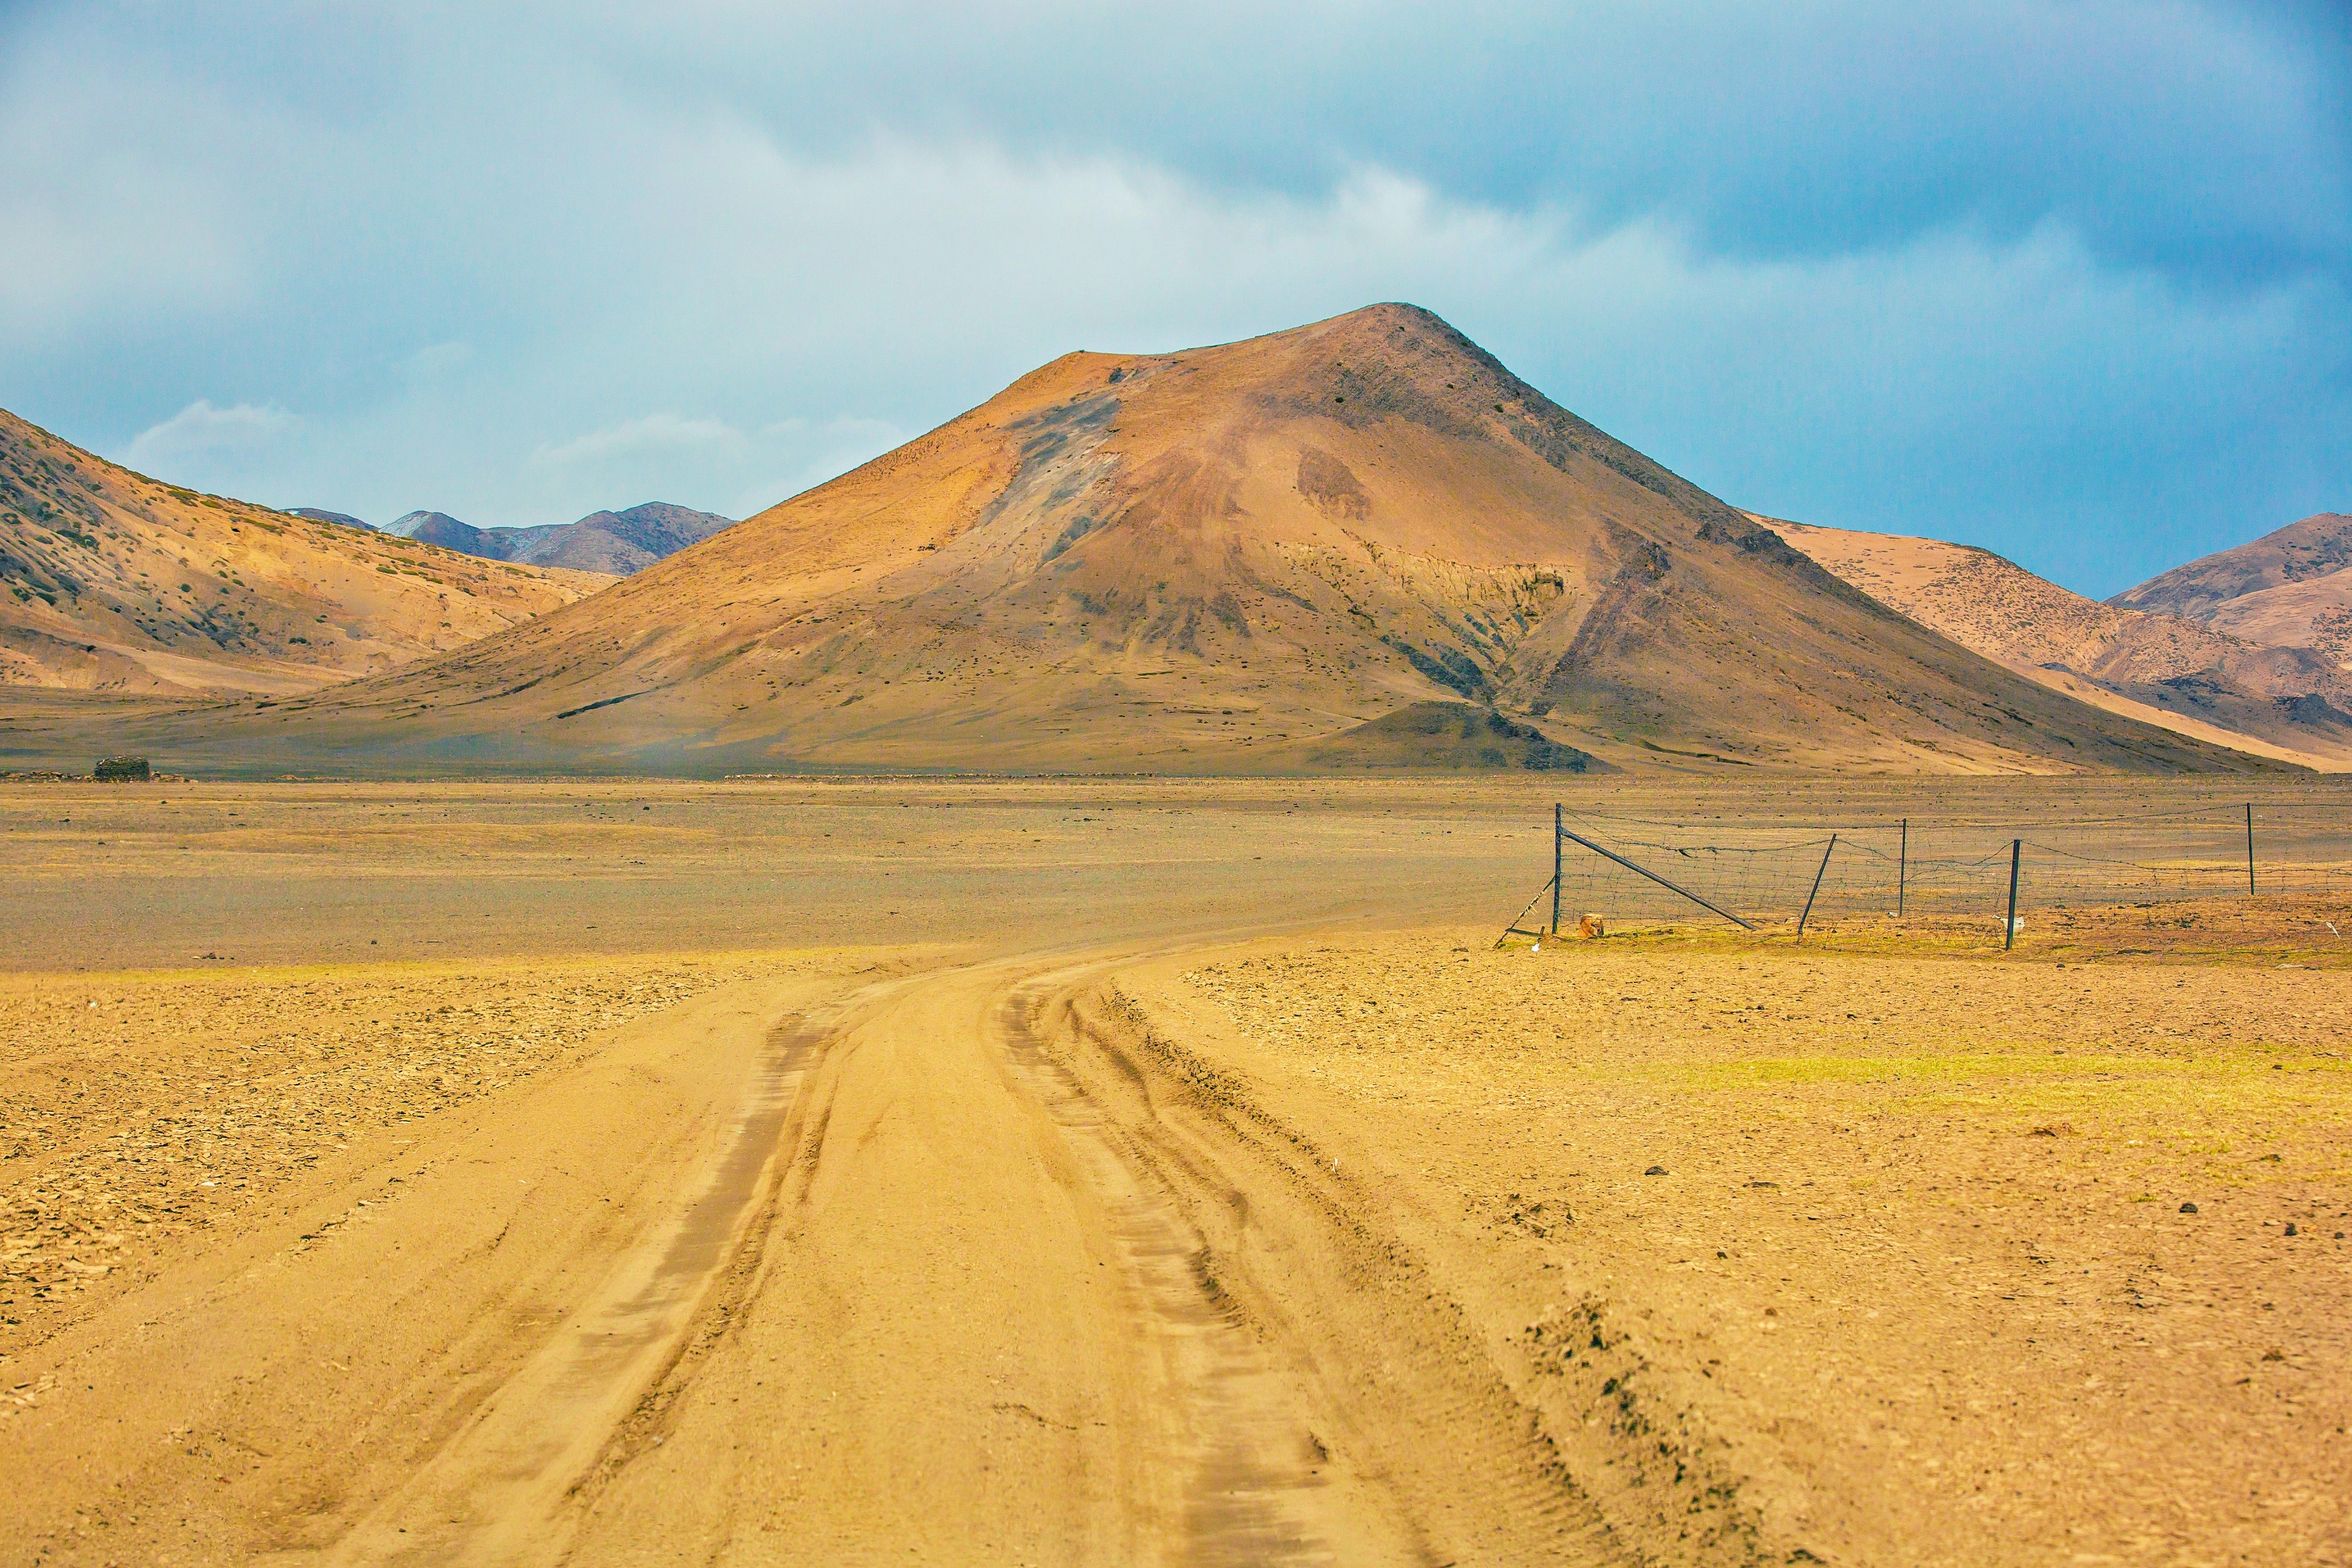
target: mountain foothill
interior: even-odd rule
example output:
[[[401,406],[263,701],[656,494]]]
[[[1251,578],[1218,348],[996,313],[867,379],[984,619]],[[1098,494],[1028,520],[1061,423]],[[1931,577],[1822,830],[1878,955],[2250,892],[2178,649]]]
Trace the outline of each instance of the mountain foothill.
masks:
[[[38,437],[57,468],[94,474],[173,518],[347,555],[354,562],[415,563],[442,597],[495,587],[543,598],[493,626],[467,599],[467,632],[375,668],[300,660],[317,678],[268,701],[155,708],[117,721],[113,732],[197,771],[784,773],[929,771],[1256,773],[1473,769],[2011,773],[2270,770],[2352,757],[2345,674],[2324,645],[2253,642],[2214,613],[2092,604],[1979,551],[1776,523],[1733,508],[1562,408],[1427,310],[1389,304],[1246,342],[1160,354],[1066,353],[929,434],[740,522],[651,505],[549,530],[477,530],[436,513],[412,514],[387,534],[171,491],[11,423],[12,452]],[[13,529],[42,531],[43,561],[79,549],[12,501]],[[89,739],[62,718],[39,733],[56,748]],[[2327,581],[2308,572],[2234,596]],[[138,599],[151,621],[180,600]]]
[[[2026,677],[2105,709],[2197,738],[2313,767],[2352,767],[2352,672],[2344,666],[2344,648],[2306,620],[2301,634],[2263,641],[2226,629],[2230,595],[2216,594],[2205,603],[2221,616],[2140,606],[2157,602],[2140,588],[2099,604],[2036,575],[1987,550],[1932,540],[1806,526],[1773,520],[1771,526],[1829,570],[1905,615]],[[2196,580],[2193,565],[2154,581]],[[2352,577],[2332,589],[2352,606]],[[2241,588],[2250,598],[2263,592],[2259,585]]]
[[[47,691],[191,700],[238,695],[281,696],[408,666],[559,608],[607,584],[605,574],[491,563],[409,540],[163,483],[100,459],[12,415],[0,411],[0,685]]]

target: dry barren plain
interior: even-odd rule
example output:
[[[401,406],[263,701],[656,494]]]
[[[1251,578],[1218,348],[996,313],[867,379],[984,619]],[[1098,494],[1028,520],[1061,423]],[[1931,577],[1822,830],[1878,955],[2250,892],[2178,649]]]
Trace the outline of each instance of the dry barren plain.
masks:
[[[1600,942],[1492,945],[1549,868],[1551,798],[1627,816],[2052,824],[2129,811],[2352,806],[2326,782],[840,782],[0,785],[8,865],[0,963],[0,1563],[2328,1563],[2352,1561],[2352,973],[2328,893],[2037,911],[2016,952],[1950,910],[1904,922],[1844,910],[1807,935],[1619,920]]]

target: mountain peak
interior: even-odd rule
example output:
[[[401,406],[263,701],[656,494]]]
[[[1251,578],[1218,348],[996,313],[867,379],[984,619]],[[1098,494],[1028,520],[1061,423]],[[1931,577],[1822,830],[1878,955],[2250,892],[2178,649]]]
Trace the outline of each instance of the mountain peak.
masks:
[[[1460,729],[1382,717],[1468,701],[1609,765],[1861,767],[1891,771],[2241,766],[2245,759],[2101,712],[2015,676],[1854,592],[1758,523],[1553,403],[1430,311],[1389,302],[1284,332],[1163,354],[1066,353],[928,435],[667,558],[593,599],[399,679],[272,718],[335,745],[359,744],[387,700],[428,718],[381,743],[565,767],[708,771],[846,766],[1249,773],[1310,765],[1347,734],[1388,758]]]

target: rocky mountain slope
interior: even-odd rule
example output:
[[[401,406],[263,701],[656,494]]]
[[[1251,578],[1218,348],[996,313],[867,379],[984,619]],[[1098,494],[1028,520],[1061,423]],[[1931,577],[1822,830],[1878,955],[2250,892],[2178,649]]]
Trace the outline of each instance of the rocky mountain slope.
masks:
[[[2238,745],[2322,767],[2352,765],[2352,676],[2308,647],[2263,646],[2177,616],[2102,605],[2049,582],[1988,551],[1933,540],[1830,529],[1759,519],[1835,574],[1901,613],[2047,686],[2192,737]]]
[[[1341,767],[1356,745],[1409,763],[1418,745],[1603,766],[1978,771],[2242,767],[2263,763],[2092,708],[1989,661],[1860,594],[1762,526],[1564,410],[1428,311],[1390,304],[1261,339],[1168,354],[1069,353],[923,437],[670,557],[593,598],[414,670],[158,739],[259,757],[367,758],[369,767],[583,768],[699,773],[841,767],[1261,773]],[[1496,709],[1555,750],[1487,743],[1452,718],[1381,720],[1434,702]]]
[[[2112,605],[2184,616],[2253,642],[2312,648],[2330,663],[2352,668],[2352,514],[2325,513],[2302,520],[2242,546],[2211,554],[2157,576],[2109,600]]]
[[[387,670],[457,647],[578,599],[610,582],[606,576],[488,563],[388,535],[165,485],[99,458],[16,416],[0,410],[0,685],[172,697],[235,693],[285,694]]]

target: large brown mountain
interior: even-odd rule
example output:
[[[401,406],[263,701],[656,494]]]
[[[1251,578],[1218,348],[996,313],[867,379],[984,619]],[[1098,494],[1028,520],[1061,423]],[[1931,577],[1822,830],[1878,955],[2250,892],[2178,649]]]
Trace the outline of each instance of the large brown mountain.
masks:
[[[157,750],[199,765],[281,766],[332,754],[340,766],[597,768],[711,772],[842,767],[1211,772],[1465,763],[1638,764],[1965,771],[2271,766],[2090,708],[1997,666],[1859,594],[1752,521],[1562,409],[1428,311],[1388,304],[1277,335],[1173,354],[1069,353],[928,436],[671,557],[597,595],[415,669],[155,738]]]
[[[498,565],[367,531],[165,485],[105,461],[0,410],[0,685],[182,698],[226,693],[286,694],[393,668],[453,648],[575,600],[610,581],[604,576]]]
[[[2253,642],[2310,648],[2333,664],[2352,669],[2352,515],[2324,512],[2281,528],[2249,543],[2202,557],[2143,583],[2108,601],[2111,605],[2183,616]]]
[[[2352,676],[2307,647],[2260,646],[2195,621],[2091,601],[1984,549],[1927,539],[1814,527],[1759,518],[1830,571],[1894,609],[2047,687],[2189,736],[2331,771],[2352,766]]]

